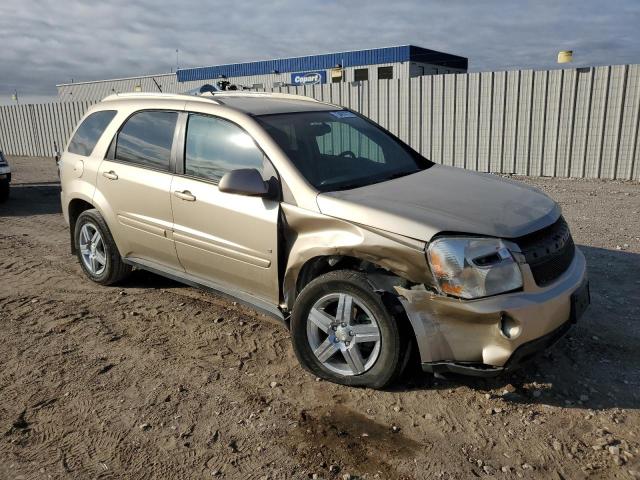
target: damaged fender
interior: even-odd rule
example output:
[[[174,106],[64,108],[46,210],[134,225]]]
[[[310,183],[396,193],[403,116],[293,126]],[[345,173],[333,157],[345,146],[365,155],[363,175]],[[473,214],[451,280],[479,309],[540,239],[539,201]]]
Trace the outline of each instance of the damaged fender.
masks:
[[[415,283],[432,282],[424,253],[425,243],[397,235],[356,224],[287,204],[282,204],[284,237],[287,245],[286,265],[283,281],[283,294],[285,307],[291,310],[295,301],[298,277],[305,263],[317,257],[340,255],[353,257],[370,262],[398,276]]]

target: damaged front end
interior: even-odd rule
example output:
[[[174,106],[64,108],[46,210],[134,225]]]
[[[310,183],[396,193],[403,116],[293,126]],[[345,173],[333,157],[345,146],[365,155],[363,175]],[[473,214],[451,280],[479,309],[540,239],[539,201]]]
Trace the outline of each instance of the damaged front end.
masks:
[[[409,288],[395,287],[396,291],[414,330],[424,371],[437,373],[450,372],[476,376],[494,376],[504,371],[515,369],[538,352],[550,346],[565,334],[584,308],[580,303],[588,305],[588,284],[586,280],[586,264],[583,254],[577,250],[575,258],[567,270],[552,286],[538,287],[528,264],[520,264],[523,276],[523,288],[519,291],[473,300],[465,300],[437,293],[420,285]]]
[[[453,372],[479,376],[493,376],[516,367],[537,352],[551,345],[566,332],[575,318],[575,297],[586,288],[586,263],[578,248],[565,269],[550,283],[542,283],[539,275],[534,275],[528,253],[513,241],[469,236],[436,237],[428,244],[403,236],[289,205],[283,205],[283,210],[282,309],[286,312],[292,309],[297,295],[309,280],[331,269],[355,268],[365,272],[375,290],[393,295],[404,310],[414,333],[423,369],[434,373]],[[525,237],[522,245],[528,248],[533,238]],[[444,241],[446,248],[434,249]]]

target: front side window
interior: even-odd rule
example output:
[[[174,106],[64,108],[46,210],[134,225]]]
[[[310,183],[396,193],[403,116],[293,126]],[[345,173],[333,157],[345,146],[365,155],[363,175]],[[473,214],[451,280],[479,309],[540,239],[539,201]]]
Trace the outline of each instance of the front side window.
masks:
[[[263,153],[257,146],[251,136],[238,126],[228,121],[215,117],[193,114],[189,116],[186,135],[185,158],[185,174],[218,182],[225,173],[235,169],[252,168],[258,169],[262,174],[264,161]]]
[[[142,111],[131,116],[126,122],[120,131],[117,137],[115,156],[116,160],[162,170],[168,171],[170,167],[171,150],[178,113],[169,111]]]
[[[85,156],[91,155],[98,141],[111,121],[115,116],[117,112],[113,110],[105,110],[93,113],[84,120],[75,133],[68,146],[68,152]]]
[[[343,190],[367,185],[414,173],[427,168],[433,164],[383,129],[353,112],[343,111],[322,111],[264,115],[256,118],[279,145],[303,176],[320,191]]]

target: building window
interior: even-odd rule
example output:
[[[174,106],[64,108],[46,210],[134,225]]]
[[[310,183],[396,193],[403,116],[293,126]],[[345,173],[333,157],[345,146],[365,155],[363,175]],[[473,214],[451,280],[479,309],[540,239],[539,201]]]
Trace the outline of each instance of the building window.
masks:
[[[364,68],[360,69],[355,69],[354,72],[354,81],[368,81],[368,72],[369,72],[368,68]]]
[[[391,66],[385,66],[383,67],[378,67],[378,79],[392,79],[393,77],[393,67]]]

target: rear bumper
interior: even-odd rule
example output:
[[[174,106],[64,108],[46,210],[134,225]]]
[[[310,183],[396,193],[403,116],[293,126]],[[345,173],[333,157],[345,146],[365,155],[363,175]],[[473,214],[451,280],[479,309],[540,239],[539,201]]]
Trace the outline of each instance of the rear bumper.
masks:
[[[396,288],[416,336],[423,369],[434,372],[455,372],[478,376],[491,376],[515,368],[538,352],[548,347],[565,334],[577,316],[572,311],[572,295],[586,283],[586,262],[581,252],[576,249],[575,257],[568,269],[553,284],[541,288],[536,285],[528,265],[521,265],[524,284],[522,291],[471,301],[465,301],[439,295],[424,289],[408,289]],[[517,326],[515,335],[507,335],[502,327],[505,321]]]

